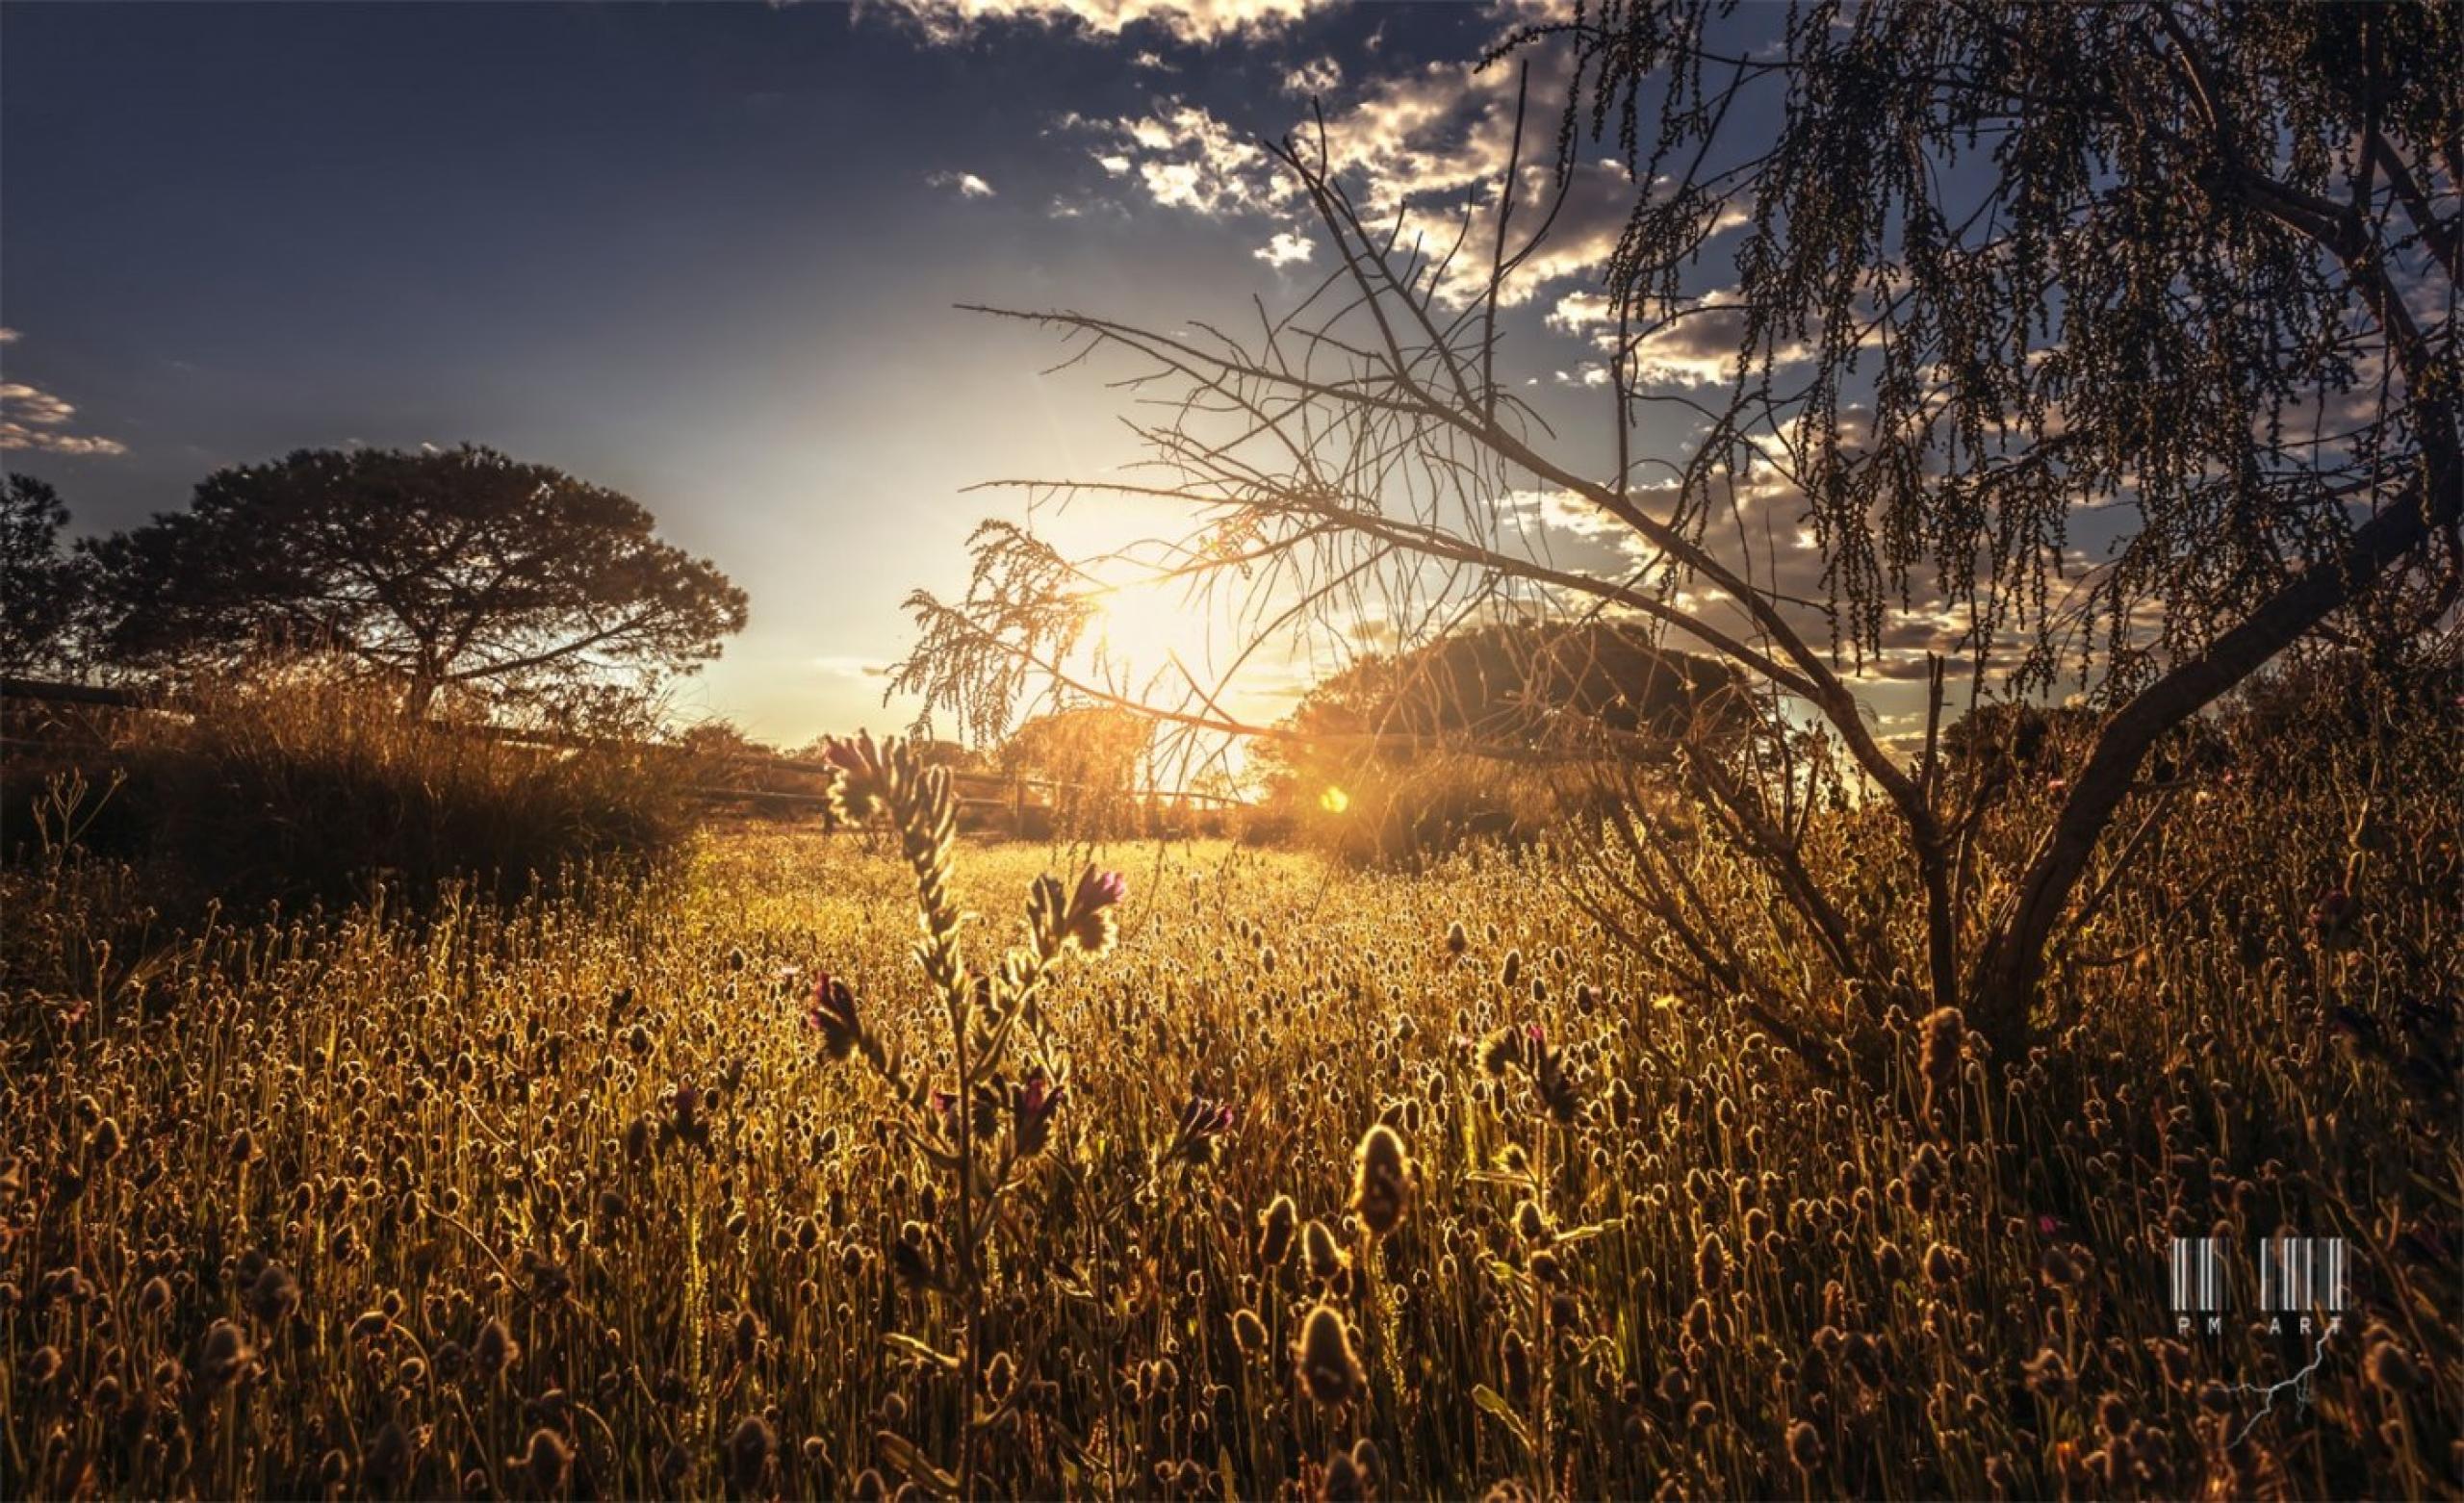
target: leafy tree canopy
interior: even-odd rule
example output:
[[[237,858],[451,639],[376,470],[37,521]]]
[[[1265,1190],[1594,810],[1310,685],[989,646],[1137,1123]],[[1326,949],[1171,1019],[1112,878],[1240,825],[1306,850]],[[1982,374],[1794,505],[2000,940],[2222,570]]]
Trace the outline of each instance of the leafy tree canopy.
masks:
[[[712,565],[656,538],[652,513],[621,493],[478,446],[438,452],[303,450],[272,463],[221,470],[199,484],[189,508],[90,545],[108,596],[108,648],[124,661],[170,668],[216,663],[269,650],[339,651],[403,683],[407,712],[424,713],[441,689],[469,689],[520,698],[551,688],[693,671],[746,623],[746,597]]]
[[[69,516],[53,487],[35,477],[12,472],[0,494],[0,671],[18,675],[59,667],[67,650],[67,640],[87,595],[85,574],[60,548],[59,534]]]
[[[1735,718],[1731,700],[1743,689],[1741,675],[1713,660],[1660,648],[1639,625],[1588,622],[1574,625],[1496,624],[1461,630],[1404,651],[1366,656],[1313,687],[1284,724],[1304,742],[1355,741],[1364,753],[1392,759],[1428,751],[1514,752],[1555,744],[1574,749],[1607,731],[1623,746],[1637,738],[1665,740]],[[1259,750],[1270,754],[1279,743],[1268,741]]]

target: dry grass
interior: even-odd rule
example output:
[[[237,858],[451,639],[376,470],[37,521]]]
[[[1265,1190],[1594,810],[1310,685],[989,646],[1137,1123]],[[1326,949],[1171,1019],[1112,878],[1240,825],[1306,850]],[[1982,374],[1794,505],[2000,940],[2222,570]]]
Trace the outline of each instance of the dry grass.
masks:
[[[345,902],[381,888],[424,899],[449,882],[477,880],[495,891],[519,895],[534,878],[553,881],[564,866],[627,853],[651,856],[683,843],[694,812],[678,788],[678,764],[622,751],[559,752],[487,738],[454,726],[405,723],[392,696],[303,670],[267,681],[202,685],[181,701],[182,712],[89,712],[64,736],[13,755],[0,783],[0,840],[15,854],[42,840],[27,814],[64,777],[83,777],[89,790],[82,807],[58,812],[51,824],[82,827],[87,848],[145,864],[157,906],[192,910],[207,901],[247,908],[267,900]]]
[[[840,1495],[956,1485],[1015,1495],[1950,1495],[2455,1494],[2459,1418],[2453,1074],[2454,789],[2404,792],[2399,832],[2353,828],[2332,778],[2300,796],[2223,784],[2197,809],[2202,840],[2118,896],[2065,991],[2067,1064],[2044,1058],[1996,1087],[1955,1019],[1887,1019],[1891,1055],[1871,1090],[1826,1091],[1716,999],[1677,1000],[1557,900],[1547,856],[1468,855],[1409,878],[1217,846],[1128,850],[1118,949],[1060,961],[1038,988],[1041,1061],[1067,1083],[1040,1144],[1000,1109],[976,1119],[966,1194],[940,1159],[958,1123],[921,1085],[952,1071],[950,1013],[916,963],[915,871],[849,838],[754,830],[706,840],[693,871],[518,903],[216,929],[131,962],[100,949],[111,879],[76,868],[10,879],[1,1313],[7,1490],[22,1495]],[[2351,1240],[2356,1299],[2302,1406],[2229,1390],[2297,1366],[2302,1343],[2250,1331],[2175,1339],[2162,1238],[2282,1229]],[[1012,940],[1042,852],[1017,846],[953,853],[974,961]],[[906,1092],[804,1021],[821,970],[844,979]],[[2357,916],[2314,923],[2317,872],[2369,847]]]

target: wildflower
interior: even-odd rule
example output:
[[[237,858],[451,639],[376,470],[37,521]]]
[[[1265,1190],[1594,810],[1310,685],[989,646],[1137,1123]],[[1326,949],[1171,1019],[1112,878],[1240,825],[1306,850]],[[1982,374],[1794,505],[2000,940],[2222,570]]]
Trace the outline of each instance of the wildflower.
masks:
[[[2033,1392],[2049,1401],[2060,1401],[2068,1397],[2072,1390],[2072,1375],[2063,1353],[2046,1346],[2033,1360],[2022,1364],[2026,1386]]]
[[[831,814],[838,821],[853,825],[862,824],[882,807],[887,787],[882,752],[866,731],[852,741],[832,737],[824,743],[823,756],[834,772],[829,794]]]
[[[1468,935],[1462,923],[1457,920],[1450,923],[1445,937],[1445,947],[1450,955],[1458,956],[1465,953],[1469,942]]]
[[[209,1328],[200,1353],[198,1371],[208,1384],[218,1387],[236,1381],[253,1368],[255,1353],[237,1325],[228,1320],[218,1320]]]
[[[517,1363],[522,1354],[522,1348],[500,1317],[491,1317],[481,1329],[471,1349],[471,1359],[483,1378],[494,1379]]]
[[[2382,1392],[2391,1395],[2407,1392],[2420,1386],[2420,1373],[2405,1349],[2391,1338],[2383,1338],[2370,1347],[2364,1361],[2364,1376],[2369,1383]]]
[[[1312,1276],[1322,1283],[1332,1283],[1348,1264],[1348,1258],[1338,1245],[1331,1232],[1320,1220],[1312,1219],[1304,1227],[1302,1239],[1305,1259]]]
[[[825,1054],[834,1060],[846,1060],[863,1037],[855,997],[842,981],[826,973],[820,975],[808,999],[806,1013],[806,1026],[820,1034]]]
[[[1519,1202],[1515,1209],[1515,1223],[1518,1234],[1527,1243],[1538,1244],[1548,1239],[1549,1232],[1545,1215],[1534,1202],[1527,1199]]]
[[[1356,1149],[1354,1185],[1350,1207],[1373,1235],[1381,1237],[1391,1234],[1400,1221],[1413,1188],[1414,1170],[1399,1135],[1382,1123],[1372,1126]]]
[[[381,1492],[389,1490],[406,1478],[412,1460],[411,1439],[398,1421],[388,1419],[377,1431],[369,1443],[361,1465],[361,1481],[371,1491]]]
[[[1810,1474],[1819,1466],[1825,1453],[1824,1443],[1812,1425],[1802,1418],[1791,1423],[1786,1434],[1786,1448],[1791,1461],[1799,1470]]]
[[[2355,940],[2352,929],[2360,911],[2358,904],[2349,891],[2341,886],[2324,890],[2314,903],[2308,913],[2309,929],[2322,946],[2330,950],[2346,950],[2353,947]]]
[[[1924,1104],[1928,1114],[1934,1110],[1938,1100],[1947,1096],[1955,1085],[1965,1031],[1964,1016],[1957,1007],[1943,1006],[1928,1014],[1920,1022],[1919,1072],[1925,1083]]]
[[[1254,1311],[1245,1307],[1235,1312],[1232,1320],[1232,1330],[1236,1343],[1245,1354],[1254,1355],[1266,1345],[1268,1335],[1264,1322]]]
[[[1227,1104],[1217,1103],[1194,1094],[1181,1115],[1175,1138],[1165,1155],[1166,1161],[1185,1160],[1194,1165],[1214,1162],[1217,1139],[1231,1129],[1236,1119],[1235,1109]]]
[[[1026,1081],[1012,1089],[1013,1135],[1017,1153],[1023,1157],[1040,1153],[1048,1142],[1052,1123],[1066,1085],[1050,1083],[1040,1070],[1031,1073]]]
[[[247,1297],[249,1306],[260,1321],[269,1326],[278,1325],[296,1312],[300,1298],[299,1285],[290,1273],[278,1265],[269,1264],[253,1283]]]
[[[1311,1309],[1295,1348],[1296,1377],[1321,1405],[1338,1406],[1360,1396],[1367,1380],[1352,1348],[1349,1333],[1338,1312],[1322,1302]]]
[[[1695,1261],[1695,1271],[1698,1284],[1706,1292],[1717,1290],[1725,1281],[1728,1264],[1724,1241],[1716,1232],[1707,1232],[1698,1245]]]
[[[1083,953],[1093,956],[1111,950],[1117,936],[1116,919],[1112,911],[1126,896],[1126,880],[1122,873],[1100,871],[1091,864],[1082,874],[1068,906],[1063,925],[1064,935]]]
[[[748,1414],[742,1418],[731,1433],[726,1443],[726,1459],[732,1490],[739,1497],[758,1492],[776,1449],[776,1437],[770,1426],[758,1415]]]
[[[1338,1450],[1327,1461],[1318,1496],[1324,1503],[1359,1503],[1368,1497],[1368,1490],[1349,1452]]]
[[[543,1426],[533,1431],[522,1457],[508,1459],[507,1465],[521,1474],[529,1490],[539,1496],[552,1496],[561,1488],[571,1461],[571,1451],[565,1440],[552,1430]]]
[[[1256,1255],[1261,1267],[1270,1269],[1280,1265],[1290,1250],[1296,1222],[1296,1208],[1288,1194],[1277,1194],[1258,1218],[1260,1231],[1256,1243]]]

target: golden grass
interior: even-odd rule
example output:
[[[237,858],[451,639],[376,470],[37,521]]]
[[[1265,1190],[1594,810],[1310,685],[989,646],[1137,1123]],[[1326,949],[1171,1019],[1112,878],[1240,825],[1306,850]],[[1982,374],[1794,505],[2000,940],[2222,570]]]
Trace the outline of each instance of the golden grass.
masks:
[[[1067,1084],[1047,1142],[1011,1171],[963,1296],[916,1271],[948,1264],[954,1186],[919,1147],[914,1108],[857,1061],[827,1061],[802,1016],[816,973],[843,977],[911,1072],[946,1068],[946,1028],[917,964],[913,873],[861,837],[751,829],[706,838],[689,872],[586,884],[556,899],[211,929],[131,966],[104,873],[10,877],[0,1322],[8,1491],[22,1495],[843,1495],[948,1485],[1011,1495],[2088,1495],[2454,1492],[2458,1415],[2452,1108],[2402,1067],[2407,1007],[2451,969],[2452,846],[2396,853],[2357,943],[2305,931],[2299,841],[2338,838],[2229,797],[2211,810],[2207,863],[2118,899],[2105,938],[2157,945],[2070,980],[2068,1065],[2040,1060],[1997,1087],[1956,1025],[1890,1019],[1893,1057],[1872,1090],[1824,1090],[1716,1000],[1678,1001],[1558,900],[1545,856],[1468,855],[1410,878],[1209,844],[1112,852],[1130,879],[1118,950],[1058,970],[1040,1004]],[[2224,1388],[2288,1372],[2300,1343],[2251,1333],[2176,1340],[2162,1259],[2168,1235],[2260,1236],[2279,1228],[2352,1239],[2357,1298],[2303,1408]],[[959,848],[954,887],[977,953],[1014,940],[1040,848]],[[1229,1129],[1188,1151],[1194,1103],[1231,1108]],[[945,1354],[981,1350],[970,1398]]]

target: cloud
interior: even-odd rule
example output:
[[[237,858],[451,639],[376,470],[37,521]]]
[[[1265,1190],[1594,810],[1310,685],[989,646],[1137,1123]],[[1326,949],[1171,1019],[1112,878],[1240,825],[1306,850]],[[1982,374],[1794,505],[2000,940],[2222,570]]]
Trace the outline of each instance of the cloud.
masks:
[[[1252,251],[1254,256],[1278,268],[1309,262],[1314,252],[1314,242],[1305,235],[1288,231],[1274,233],[1269,243]]]
[[[1264,147],[1201,106],[1167,98],[1156,102],[1148,114],[1105,122],[1074,116],[1063,122],[1065,127],[1092,130],[1113,138],[1116,150],[1097,152],[1097,160],[1113,176],[1133,176],[1154,203],[1211,217],[1269,209],[1291,194]]]
[[[1726,386],[1734,380],[1746,324],[1733,289],[1713,291],[1686,300],[1670,315],[1633,320],[1628,331],[1630,383],[1636,388]],[[1559,296],[1544,320],[1553,331],[1587,337],[1604,355],[1614,356],[1620,345],[1616,302],[1609,296],[1594,290],[1578,290]],[[1810,358],[1811,349],[1802,342],[1787,341],[1773,351],[1774,367],[1787,367]]]
[[[8,344],[16,342],[20,337],[20,332],[13,328],[0,327],[0,344]]]
[[[927,175],[926,181],[930,186],[955,190],[962,198],[987,198],[994,195],[995,190],[983,177],[971,172],[937,171]]]
[[[1329,55],[1301,63],[1286,70],[1281,83],[1282,92],[1302,97],[1322,96],[1332,93],[1343,83],[1344,75],[1340,64]]]
[[[988,23],[1006,22],[1040,25],[1096,38],[1117,38],[1132,28],[1152,28],[1184,44],[1211,44],[1233,38],[1252,38],[1283,30],[1332,0],[888,0],[888,9],[911,18],[929,40],[947,43],[963,39]]]
[[[0,449],[22,449],[77,457],[116,456],[126,452],[125,445],[115,439],[62,431],[77,412],[73,404],[26,383],[0,381]]]
[[[1500,185],[1516,158],[1517,72],[1445,61],[1362,81],[1323,119],[1324,151],[1366,223],[1381,228],[1402,216],[1407,231],[1441,252],[1463,230],[1466,202],[1477,203],[1464,252],[1451,260],[1439,292],[1457,307],[1480,296],[1490,271]],[[1319,125],[1275,104],[1258,120],[1234,122],[1180,97],[1167,97],[1142,115],[1106,119],[1065,115],[1060,127],[1099,137],[1093,154],[1108,173],[1136,181],[1153,203],[1211,217],[1290,212],[1297,190],[1260,141],[1290,134],[1316,153]],[[1544,242],[1522,262],[1500,295],[1502,304],[1519,305],[1606,262],[1625,231],[1638,194],[1623,166],[1607,160],[1578,162],[1561,183],[1553,158],[1554,124],[1566,83],[1561,63],[1535,64],[1509,223],[1510,243],[1549,223]],[[1318,93],[1344,84],[1340,66],[1322,58],[1295,64],[1283,77],[1286,94]]]

